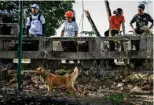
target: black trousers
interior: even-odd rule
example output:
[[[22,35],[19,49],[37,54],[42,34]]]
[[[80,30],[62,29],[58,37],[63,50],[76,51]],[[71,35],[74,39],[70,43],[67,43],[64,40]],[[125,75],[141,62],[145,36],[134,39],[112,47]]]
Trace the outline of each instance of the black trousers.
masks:
[[[109,41],[110,47],[110,51],[115,51],[115,42],[113,41]],[[114,36],[120,32],[116,30],[111,30],[111,35]]]
[[[131,59],[130,62],[134,64],[135,68],[139,67],[140,66],[141,66],[144,61],[143,59]],[[140,50],[140,41],[138,40],[132,40],[131,43],[131,48],[132,50],[134,45],[136,49],[136,51],[138,51]],[[143,34],[144,31],[142,30],[136,29],[135,32],[137,34]]]
[[[137,52],[138,50],[139,52],[140,42],[139,40],[132,40],[131,43],[131,47],[132,49],[134,44],[135,47]],[[143,30],[135,29],[135,33],[138,34],[143,34],[144,31]]]
[[[115,51],[115,42],[113,41],[109,41],[109,46],[110,44],[109,50],[111,51]],[[111,30],[111,35],[114,36],[120,32],[116,30]],[[110,59],[109,61],[109,65],[114,66],[115,66],[114,59]]]

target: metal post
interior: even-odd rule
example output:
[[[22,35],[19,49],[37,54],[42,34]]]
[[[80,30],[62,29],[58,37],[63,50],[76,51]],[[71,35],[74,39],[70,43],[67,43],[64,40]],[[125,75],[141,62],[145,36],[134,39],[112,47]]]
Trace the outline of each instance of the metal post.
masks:
[[[18,85],[18,90],[21,90],[22,88],[21,75],[22,63],[21,65],[22,51],[22,41],[23,27],[23,23],[22,18],[23,20],[23,14],[22,16],[23,12],[23,1],[19,1],[20,3],[19,2],[20,6],[20,16],[19,27],[20,27],[18,39],[19,46],[18,47],[18,71],[17,75]]]

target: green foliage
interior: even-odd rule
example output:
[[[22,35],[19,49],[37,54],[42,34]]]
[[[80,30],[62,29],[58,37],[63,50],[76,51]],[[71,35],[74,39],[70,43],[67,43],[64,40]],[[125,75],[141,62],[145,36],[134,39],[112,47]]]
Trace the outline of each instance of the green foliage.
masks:
[[[96,33],[93,31],[83,31],[79,34],[83,34],[87,35],[88,34],[90,36],[92,36]]]
[[[39,3],[40,8],[40,12],[45,16],[46,22],[46,35],[49,36],[53,35],[55,34],[55,30],[58,29],[63,22],[64,18],[64,13],[69,10],[72,10],[73,8],[73,4],[75,1],[71,0],[73,1],[37,1],[38,5]],[[9,14],[10,13],[17,16],[15,17],[18,18],[19,14],[19,2],[17,1],[9,1],[3,0],[5,1],[0,1],[0,10],[7,10]],[[23,10],[25,18],[29,16],[31,13],[31,5],[34,3],[36,3],[36,1],[23,1],[23,4],[24,10]]]
[[[112,94],[107,97],[105,97],[105,99],[109,99],[112,103],[114,105],[121,105],[121,102],[125,101],[124,100],[124,95],[121,93],[114,93],[116,94]]]

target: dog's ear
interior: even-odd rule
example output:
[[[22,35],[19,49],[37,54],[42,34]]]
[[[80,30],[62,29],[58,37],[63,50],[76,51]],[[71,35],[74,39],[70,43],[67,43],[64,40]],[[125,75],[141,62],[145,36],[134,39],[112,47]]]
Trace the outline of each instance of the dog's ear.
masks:
[[[39,67],[44,68],[43,64],[38,64],[38,69]]]
[[[73,71],[75,72],[78,71],[78,67],[76,66]]]
[[[44,70],[44,66],[43,65],[39,65],[38,68],[43,68]]]
[[[40,66],[40,71],[43,72],[46,70],[45,68],[41,67]]]

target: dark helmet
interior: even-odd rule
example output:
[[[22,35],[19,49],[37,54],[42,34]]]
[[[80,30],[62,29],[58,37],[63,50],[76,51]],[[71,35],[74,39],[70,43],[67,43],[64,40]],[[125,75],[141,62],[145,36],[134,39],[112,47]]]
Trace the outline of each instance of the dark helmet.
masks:
[[[139,4],[138,8],[140,8],[144,10],[145,9],[145,5],[143,4]]]

